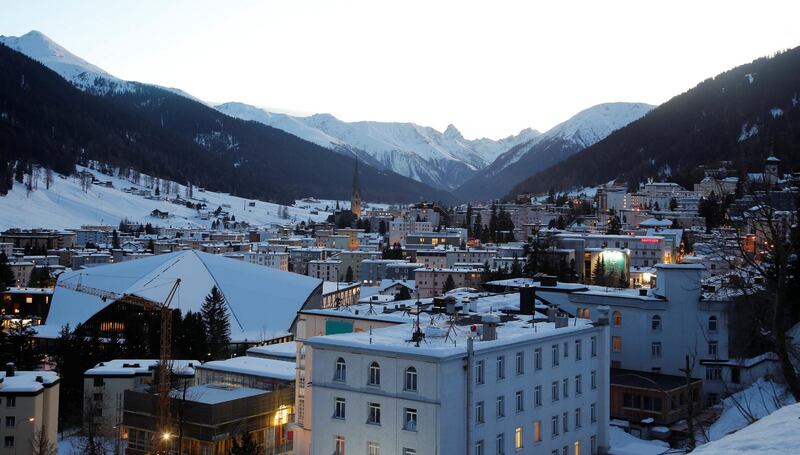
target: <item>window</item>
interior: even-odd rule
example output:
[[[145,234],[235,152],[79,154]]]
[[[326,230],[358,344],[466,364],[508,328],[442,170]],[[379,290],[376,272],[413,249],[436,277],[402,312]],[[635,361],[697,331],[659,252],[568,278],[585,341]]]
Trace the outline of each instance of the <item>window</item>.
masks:
[[[304,418],[304,399],[303,397],[299,397],[297,403],[298,403],[297,410],[297,422],[301,425],[303,424]]]
[[[612,314],[613,324],[616,327],[620,327],[622,323],[622,316],[620,312],[615,310]]]
[[[706,380],[711,380],[716,381],[721,380],[721,368],[719,367],[707,367],[706,370]]]
[[[651,322],[651,330],[654,331],[661,331],[662,323],[660,315],[656,315],[652,317]]]
[[[16,397],[7,397],[6,402],[6,406],[9,408],[15,408],[16,404]]]
[[[496,416],[497,418],[501,418],[505,416],[505,405],[504,396],[498,396],[496,400]]]
[[[404,389],[408,391],[417,391],[417,372],[414,366],[406,368],[405,372],[404,385]]]
[[[417,427],[417,410],[413,408],[405,408],[404,411],[403,429],[410,431],[416,431]]]
[[[523,429],[520,425],[515,428],[515,449],[519,450],[523,448]]]
[[[417,455],[416,449],[408,448],[403,448],[403,450],[402,455]]]
[[[501,380],[505,378],[505,357],[503,356],[498,356],[496,359],[496,378],[497,380]]]
[[[558,401],[559,399],[559,385],[558,381],[553,381],[551,385],[551,397],[553,402]]]
[[[637,394],[628,393],[624,393],[623,398],[623,407],[633,409],[641,409],[641,396]]]
[[[562,415],[562,424],[563,432],[566,433],[569,431],[569,413],[565,411]]]
[[[596,371],[592,371],[591,374],[591,381],[590,379],[591,385],[591,389],[593,390],[597,390]]]
[[[368,384],[375,386],[380,386],[380,367],[377,362],[373,362],[370,364],[369,371]]]
[[[580,375],[576,375],[575,380],[575,394],[579,396],[582,392],[582,376]]]
[[[590,406],[590,417],[591,423],[595,423],[597,422],[596,409],[596,404],[594,403],[593,402]]]
[[[612,345],[614,352],[621,352],[622,348],[622,341],[620,336],[613,336],[612,339]]]
[[[581,420],[581,408],[576,408],[575,411],[575,421],[574,425],[576,429],[580,429],[582,425]]]
[[[475,408],[475,420],[476,424],[480,424],[485,422],[484,414],[484,403],[485,402],[481,401],[476,403]]]
[[[562,385],[563,393],[562,393],[565,398],[569,396],[569,380],[568,378],[564,378],[562,381]]]
[[[643,398],[643,409],[647,411],[660,412],[662,408],[662,403],[661,399],[656,397],[652,397],[645,395]]]
[[[708,331],[712,333],[716,333],[718,326],[718,320],[716,316],[710,316],[708,320]]]
[[[5,427],[8,428],[14,428],[15,426],[15,417],[13,416],[7,416],[5,419]]]
[[[552,416],[551,421],[551,433],[552,437],[555,437],[559,435],[559,420],[558,416]]]
[[[94,387],[100,387],[104,386],[104,379],[101,377],[97,377],[93,378],[93,383]]]
[[[569,344],[568,342],[564,342],[563,345],[563,356],[564,358],[568,358],[569,356]]]
[[[367,445],[367,454],[370,455],[380,455],[380,446],[378,443],[374,442],[368,442]]]
[[[524,374],[524,352],[517,352],[516,355],[516,374],[519,375]]]
[[[484,449],[483,451],[484,445],[482,440],[475,442],[475,455],[484,455]]]
[[[368,419],[367,423],[371,424],[380,425],[381,421],[381,413],[380,404],[376,403],[368,403]]]
[[[541,406],[542,404],[542,386],[536,386],[534,390],[534,402],[535,406]]]
[[[335,366],[335,373],[334,380],[343,382],[346,381],[346,364],[343,358],[337,358]]]
[[[541,421],[538,420],[534,422],[534,442],[536,443],[541,442]]]
[[[708,346],[708,354],[715,357],[717,356],[718,348],[718,342],[716,341],[709,341]]]
[[[523,391],[517,391],[515,395],[516,411],[516,412],[520,412],[524,411],[524,398]]]
[[[346,402],[344,398],[338,398],[338,396],[335,400],[334,418],[341,419],[346,419]]]
[[[542,368],[542,349],[537,347],[534,351],[534,366],[536,370],[541,370]]]
[[[97,393],[93,394],[93,400],[96,402],[102,402],[103,400],[103,394],[101,393]]]
[[[496,455],[504,455],[505,453],[505,437],[504,433],[499,433],[496,437]]]
[[[593,357],[593,358],[597,356],[597,337],[592,335],[591,340],[591,357]]]
[[[5,436],[4,441],[4,447],[8,448],[13,447],[14,447],[14,437],[12,436]]]
[[[559,346],[558,344],[554,344],[551,348],[552,358],[552,366],[556,368],[559,364]]]
[[[654,358],[661,358],[662,354],[662,343],[660,342],[653,342],[651,345],[651,356]]]
[[[343,436],[338,435],[334,437],[334,444],[335,442],[334,451],[334,455],[345,455],[345,440],[344,436]]]
[[[582,342],[580,339],[576,340],[575,341],[575,360],[578,361],[582,359]]]
[[[590,435],[590,455],[596,455],[597,451],[597,447],[596,436],[592,435],[591,437]]]
[[[475,378],[476,384],[483,384],[484,382],[484,360],[480,360],[475,362]]]

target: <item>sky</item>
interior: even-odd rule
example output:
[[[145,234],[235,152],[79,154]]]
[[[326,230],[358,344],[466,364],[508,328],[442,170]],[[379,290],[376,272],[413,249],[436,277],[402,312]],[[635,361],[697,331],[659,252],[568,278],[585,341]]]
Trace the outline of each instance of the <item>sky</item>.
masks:
[[[0,0],[0,34],[17,36],[37,29],[75,54],[120,78],[179,88],[210,103],[237,101],[294,114],[330,113],[344,120],[409,121],[443,130],[452,123],[468,138],[502,138],[529,127],[544,131],[585,108],[604,102],[626,101],[659,104],[712,76],[753,59],[800,45],[800,1],[640,1],[444,1],[301,1],[150,1],[38,1]]]

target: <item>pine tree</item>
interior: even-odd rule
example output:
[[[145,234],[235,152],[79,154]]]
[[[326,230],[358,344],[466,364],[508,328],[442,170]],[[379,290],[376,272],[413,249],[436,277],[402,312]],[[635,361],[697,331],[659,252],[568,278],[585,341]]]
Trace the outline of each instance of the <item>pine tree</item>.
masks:
[[[622,233],[621,228],[621,223],[619,217],[616,215],[612,215],[609,219],[607,230],[607,234],[612,235],[619,235]]]
[[[5,253],[0,252],[0,289],[5,289],[5,287],[10,287],[16,285],[16,280],[14,275],[12,271],[8,265],[8,259]]]
[[[443,289],[443,293],[445,293],[451,290],[455,289],[455,283],[453,278],[451,274],[448,274],[448,275],[445,281]]]
[[[344,282],[345,281],[349,283],[350,283],[354,281],[354,274],[353,270],[351,266],[348,266],[345,276]]]
[[[232,445],[230,451],[230,455],[258,455],[259,452],[257,444],[253,440],[249,432],[244,432],[240,434],[238,438],[232,438]]]
[[[518,278],[522,277],[522,268],[520,262],[515,254],[513,258],[513,260],[511,270],[511,274],[510,278]]]
[[[7,336],[6,344],[7,344],[6,350],[11,354],[14,364],[21,370],[33,370],[38,369],[43,359],[41,354],[37,353],[34,347],[34,336],[36,333],[32,326],[21,321],[17,321],[12,324]]]
[[[593,273],[594,277],[594,284],[601,286],[606,286],[606,275],[604,261],[603,263],[602,258],[598,257],[597,261],[596,261]]]
[[[112,232],[112,246],[115,250],[120,248],[120,242],[119,235],[116,229],[115,228]]]
[[[213,358],[220,358],[227,352],[227,348],[230,342],[230,323],[225,298],[215,285],[206,297],[201,309],[202,318],[207,342]]]

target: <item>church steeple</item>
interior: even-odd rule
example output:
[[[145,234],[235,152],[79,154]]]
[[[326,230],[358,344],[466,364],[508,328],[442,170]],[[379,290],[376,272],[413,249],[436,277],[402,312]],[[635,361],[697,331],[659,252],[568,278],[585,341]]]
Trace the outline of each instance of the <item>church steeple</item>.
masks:
[[[359,180],[358,169],[358,159],[356,158],[355,162],[355,166],[353,180],[353,184],[351,200],[351,210],[356,219],[360,218],[361,214],[361,200]]]

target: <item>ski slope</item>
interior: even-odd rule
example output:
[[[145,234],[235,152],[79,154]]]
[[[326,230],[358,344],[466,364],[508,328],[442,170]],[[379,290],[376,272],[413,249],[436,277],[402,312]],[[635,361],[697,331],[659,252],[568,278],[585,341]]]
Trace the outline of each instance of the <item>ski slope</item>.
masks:
[[[42,178],[38,184],[38,188],[28,193],[24,184],[14,182],[14,188],[5,196],[0,196],[0,229],[26,228],[76,229],[83,225],[94,225],[98,224],[115,225],[125,218],[135,222],[150,223],[155,226],[209,228],[212,220],[202,220],[197,210],[163,200],[151,200],[139,195],[123,192],[125,188],[147,189],[144,185],[136,185],[125,179],[106,175],[78,166],[78,171],[86,170],[93,173],[98,180],[112,183],[113,187],[91,185],[86,193],[82,190],[80,178],[55,174],[50,189],[46,189]],[[247,199],[227,194],[195,189],[192,203],[205,202],[208,210],[212,211],[219,207],[233,215],[237,221],[245,221],[253,226],[265,226],[275,223],[281,224],[314,221],[324,221],[331,213],[323,211],[327,205],[332,211],[336,201],[297,202],[296,206],[288,207],[289,219],[281,218],[279,214],[279,204]],[[164,219],[153,217],[149,214],[155,209],[169,213],[169,218]],[[185,199],[185,186],[171,184],[178,189],[178,194]],[[171,193],[169,199],[175,198],[177,194]]]

